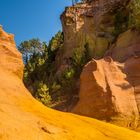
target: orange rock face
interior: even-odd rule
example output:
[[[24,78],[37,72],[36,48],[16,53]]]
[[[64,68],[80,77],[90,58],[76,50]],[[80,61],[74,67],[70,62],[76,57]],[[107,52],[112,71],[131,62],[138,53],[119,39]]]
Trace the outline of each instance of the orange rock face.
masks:
[[[17,51],[16,46],[14,40],[14,35],[10,34],[7,34],[7,33],[3,31],[2,27],[0,25],[0,61],[1,67],[0,71],[2,68],[3,70],[8,72],[9,73],[14,73],[15,75],[20,77],[21,78],[22,78],[23,72],[23,65],[22,58],[21,54]]]
[[[128,31],[119,36],[116,42],[108,52],[107,56],[103,59],[97,60],[93,60],[85,66],[81,75],[80,99],[76,106],[73,110],[73,112],[84,115],[96,118],[101,120],[105,120],[122,126],[129,127],[135,129],[139,129],[140,95],[140,66],[139,49],[140,51],[139,33],[135,31]]]
[[[21,58],[21,54],[17,50],[12,36],[4,32],[0,26],[0,139],[3,140],[97,140],[95,139],[102,140],[125,140],[123,139],[132,140],[140,140],[140,134],[126,129],[92,119],[68,113],[64,113],[52,110],[44,106],[33,98],[24,86],[22,82],[23,63]]]
[[[74,110],[76,113],[88,116],[103,120],[110,121],[114,121],[119,124],[127,127],[129,124],[134,125],[138,119],[139,118],[139,114],[135,97],[134,89],[132,85],[126,80],[127,76],[126,74],[122,72],[124,65],[119,63],[115,62],[108,57],[104,59],[95,61],[96,60],[93,60],[86,65],[81,75],[80,100]]]

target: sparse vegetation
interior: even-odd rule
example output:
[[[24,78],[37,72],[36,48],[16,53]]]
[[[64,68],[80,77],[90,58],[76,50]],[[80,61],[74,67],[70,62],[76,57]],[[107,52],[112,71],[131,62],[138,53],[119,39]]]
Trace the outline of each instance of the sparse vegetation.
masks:
[[[140,0],[133,0],[132,4],[130,5],[131,11],[131,20],[133,27],[134,27],[139,30],[140,30],[140,9],[139,11],[140,7]]]
[[[114,34],[116,37],[123,32],[127,30],[128,30],[129,26],[131,26],[130,19],[131,21],[130,17],[131,19],[130,15],[131,17],[130,10],[129,9],[119,8],[121,9],[116,9],[114,12],[115,17],[114,20],[114,28],[115,26]]]
[[[49,93],[49,89],[46,84],[42,83],[44,82],[39,82],[35,96],[36,98],[37,99],[43,103],[44,105],[49,106],[51,105],[51,101],[52,99]]]
[[[25,64],[24,75],[24,82],[26,86],[31,92],[33,96],[39,100],[44,104],[48,106],[50,106],[52,99],[54,91],[56,91],[59,89],[58,85],[54,84],[54,82],[52,82],[52,75],[53,75],[55,71],[55,67],[54,64],[56,55],[59,49],[63,47],[63,34],[62,32],[58,32],[50,41],[48,47],[46,43],[47,42],[42,42],[38,39],[30,39],[32,40],[22,42],[18,48],[19,48],[19,50],[23,55],[23,59]]]
[[[25,41],[20,44],[19,49],[22,53],[23,55],[23,59],[25,63],[24,76],[24,82],[27,88],[29,89],[33,96],[44,104],[48,106],[50,106],[54,103],[61,99],[61,96],[68,96],[66,95],[72,96],[76,87],[76,83],[79,78],[82,68],[89,59],[88,44],[87,42],[84,47],[79,47],[74,49],[72,58],[70,58],[71,63],[70,61],[69,67],[64,70],[59,77],[55,75],[57,71],[57,69],[55,63],[57,62],[56,57],[59,50],[63,48],[63,34],[62,32],[58,32],[50,41],[48,47],[45,42],[40,42],[40,40],[38,39],[32,39],[28,41]]]

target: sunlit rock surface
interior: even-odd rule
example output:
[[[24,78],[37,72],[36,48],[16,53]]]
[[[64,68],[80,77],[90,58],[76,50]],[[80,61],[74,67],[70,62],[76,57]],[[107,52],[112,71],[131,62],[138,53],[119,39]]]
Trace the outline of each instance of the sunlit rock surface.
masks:
[[[95,139],[102,140],[140,140],[140,134],[126,129],[109,124],[92,119],[76,115],[69,113],[64,113],[50,109],[44,106],[33,98],[24,86],[22,81],[23,65],[21,54],[17,50],[14,42],[13,35],[10,35],[4,32],[0,26],[0,76],[0,119],[0,139],[3,140],[91,140],[97,140]]]
[[[126,61],[126,63],[122,63],[116,62],[111,59],[111,57],[105,57],[104,59],[98,60],[93,60],[88,63],[84,68],[80,79],[81,80],[80,85],[80,98],[78,103],[74,109],[73,111],[76,113],[87,116],[102,120],[108,121],[121,126],[128,127],[133,129],[137,129],[137,127],[139,127],[139,93],[136,94],[134,86],[128,79],[132,80],[137,84],[137,93],[139,90],[139,82],[137,81],[140,81],[139,76],[140,72],[138,68],[140,63],[139,59],[136,59],[132,58]],[[126,73],[123,71],[127,71]]]

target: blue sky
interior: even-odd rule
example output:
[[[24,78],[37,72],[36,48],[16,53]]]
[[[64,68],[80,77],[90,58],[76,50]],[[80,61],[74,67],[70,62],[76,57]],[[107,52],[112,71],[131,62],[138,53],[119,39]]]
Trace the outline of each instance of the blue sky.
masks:
[[[48,42],[55,33],[59,30],[61,30],[61,23],[59,18],[65,7],[66,6],[71,5],[71,0],[0,0],[0,23],[3,27],[5,31],[9,33],[13,33],[15,36],[15,40],[18,46],[21,41],[27,40],[33,38],[38,38],[42,41],[46,41]]]

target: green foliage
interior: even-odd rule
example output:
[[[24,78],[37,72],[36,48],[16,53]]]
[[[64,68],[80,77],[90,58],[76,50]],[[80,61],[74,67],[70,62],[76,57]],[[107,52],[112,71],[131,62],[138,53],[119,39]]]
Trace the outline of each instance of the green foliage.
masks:
[[[60,100],[61,93],[62,85],[60,83],[60,81],[59,83],[56,79],[54,80],[53,81],[53,82],[50,87],[50,92],[52,96],[53,101],[57,101]]]
[[[61,90],[62,94],[63,92],[66,93],[68,94],[66,95],[70,95],[71,93],[71,96],[74,91],[75,93],[74,89],[76,81],[76,79],[75,74],[76,76],[75,69],[72,67],[70,67],[66,69],[65,70],[62,74],[60,81],[61,87],[62,87]]]
[[[37,54],[37,53],[41,53],[42,52],[42,48],[41,43],[39,39],[31,39],[30,41],[29,39],[30,46],[31,44],[32,52],[33,56]]]
[[[117,8],[115,9],[113,14],[115,15],[114,22],[115,29],[114,34],[116,37],[121,33],[129,29],[133,28],[138,29],[140,30],[140,9],[139,11],[140,7],[140,0],[134,0],[126,6],[125,7]]]
[[[81,72],[83,66],[91,59],[89,53],[89,44],[87,43],[83,46],[85,47],[79,47],[74,49],[72,59],[72,65],[74,68],[77,74],[78,77]]]
[[[79,48],[75,48],[73,53],[72,60],[73,58],[73,63],[76,67],[78,65],[79,66],[83,66],[84,62],[84,51],[82,47],[77,47]]]
[[[84,51],[85,63],[86,63],[91,60],[92,57],[90,55],[89,44],[87,43],[85,43],[84,47]]]
[[[28,61],[29,54],[31,53],[31,46],[29,42],[30,41],[25,41],[21,43],[18,48],[19,50],[23,55],[23,59],[26,64]]]
[[[53,76],[55,72],[55,66],[54,64],[57,53],[59,50],[59,49],[63,47],[63,34],[62,32],[58,32],[50,41],[48,47],[46,43],[47,42],[42,42],[38,39],[33,39],[26,41],[22,42],[19,47],[19,51],[23,54],[23,58],[25,63],[24,76],[24,82],[26,86],[30,91],[35,98],[36,98],[44,104],[48,106],[50,106],[51,101],[54,99],[54,92],[56,92],[60,91],[61,85],[60,85],[56,82],[55,81],[54,76]]]
[[[46,42],[42,42],[42,49],[43,51],[42,56],[46,62],[48,59],[48,48]]]
[[[52,103],[51,102],[52,98],[51,97],[49,94],[49,89],[46,84],[45,84],[41,81],[38,86],[38,87],[35,97],[45,105],[48,106]]]
[[[52,93],[56,93],[61,89],[61,85],[59,84],[55,81],[55,83],[54,81],[51,87],[51,89]]]
[[[64,71],[63,76],[63,78],[67,80],[72,80],[70,79],[74,78],[75,72],[73,68],[68,68]]]
[[[115,35],[117,36],[121,33],[123,29],[122,30],[123,19],[123,15],[121,14],[123,14],[121,10],[117,10],[115,17]]]
[[[61,78],[59,82],[61,85],[61,91],[63,94],[63,92],[68,94],[69,96],[69,97],[73,95],[78,92],[77,85],[78,80],[80,76],[83,66],[91,59],[89,53],[89,44],[87,43],[83,46],[85,47],[79,47],[74,49],[72,58],[70,58],[71,63],[70,63],[68,68],[65,69],[65,70],[62,74]]]
[[[82,68],[85,64],[90,59],[89,54],[89,46],[87,42],[84,47],[79,47],[74,49],[72,58],[70,58],[70,63],[67,69],[65,69],[61,76],[59,78],[54,76],[56,73],[56,68],[55,61],[58,51],[63,48],[64,37],[62,32],[58,32],[50,41],[48,45],[44,42],[40,42],[40,40],[38,39],[32,39],[28,41],[24,41],[24,42],[20,44],[20,50],[23,54],[25,53],[28,59],[25,61],[24,78],[24,82],[27,88],[29,89],[33,96],[44,104],[48,106],[50,106],[55,102],[60,101],[61,97],[64,96],[69,95],[67,94],[72,93],[76,92],[75,86],[76,88],[77,79],[79,78]]]
[[[135,28],[140,30],[140,0],[133,0],[131,6],[130,4],[131,12],[131,21],[133,21],[132,24],[133,27],[137,27]]]
[[[18,47],[19,51],[23,54],[23,59],[25,63],[26,64],[27,64],[30,57],[36,57],[34,56],[40,53],[42,53],[42,48],[41,43],[39,39],[30,39],[32,40],[25,41],[21,43]]]
[[[62,48],[63,44],[63,33],[59,31],[54,37],[52,37],[51,41],[49,43],[49,48],[52,50],[50,51],[55,51],[60,48]]]
[[[128,30],[128,29],[130,25],[129,26],[130,22],[130,17],[131,19],[130,15],[131,16],[130,14],[131,12],[129,8],[128,9],[124,8],[119,8],[114,11],[115,16],[114,23],[115,29],[114,34],[116,37],[121,33],[127,30]]]

